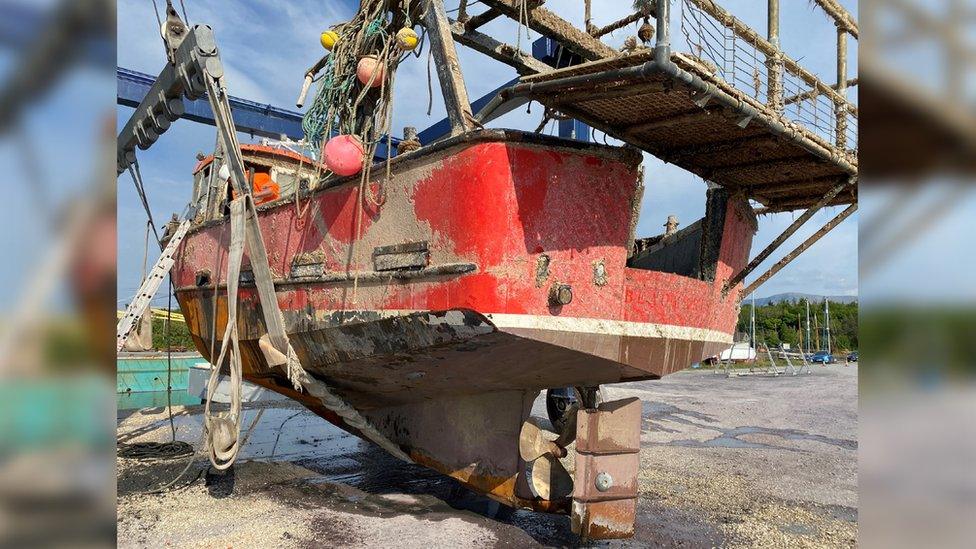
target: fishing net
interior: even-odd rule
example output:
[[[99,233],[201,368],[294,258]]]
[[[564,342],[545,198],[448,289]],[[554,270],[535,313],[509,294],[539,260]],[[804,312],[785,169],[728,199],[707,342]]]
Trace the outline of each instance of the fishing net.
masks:
[[[382,138],[389,135],[392,113],[392,87],[397,66],[410,53],[398,47],[396,35],[399,30],[412,27],[420,0],[363,0],[357,13],[352,20],[335,26],[331,29],[336,35],[335,44],[324,65],[315,96],[303,120],[303,129],[308,145],[321,152],[321,148],[334,134],[355,135],[363,142],[366,159],[372,158]],[[357,76],[357,68],[361,59],[371,55],[376,61],[376,68],[365,85]]]

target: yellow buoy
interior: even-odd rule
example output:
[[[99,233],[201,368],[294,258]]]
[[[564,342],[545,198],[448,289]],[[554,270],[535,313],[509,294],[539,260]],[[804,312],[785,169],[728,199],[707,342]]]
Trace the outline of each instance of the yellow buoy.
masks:
[[[320,38],[320,42],[323,47],[328,50],[332,50],[338,41],[340,36],[334,31],[330,30],[321,33]]]
[[[418,37],[415,31],[410,28],[402,28],[397,32],[396,37],[397,44],[402,51],[411,51],[415,49],[418,43]]]

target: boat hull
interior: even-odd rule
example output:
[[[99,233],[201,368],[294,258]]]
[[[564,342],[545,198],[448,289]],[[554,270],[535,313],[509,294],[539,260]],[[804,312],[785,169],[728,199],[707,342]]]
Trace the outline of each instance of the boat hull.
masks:
[[[286,329],[304,370],[327,383],[414,459],[508,504],[553,511],[568,511],[569,500],[547,501],[533,496],[525,483],[517,447],[518,433],[540,389],[658,378],[718,353],[730,344],[738,313],[738,288],[723,294],[722,283],[746,263],[756,220],[743,199],[723,199],[710,207],[717,228],[702,247],[712,259],[707,277],[628,267],[642,192],[638,152],[507,132],[471,133],[394,160],[390,179],[380,176],[364,186],[351,179],[287,202],[259,207],[258,216]],[[226,324],[226,261],[230,230],[225,218],[193,227],[177,253],[174,274],[178,299],[198,349],[207,357]],[[330,421],[355,432],[313,397],[292,390],[283,370],[267,366],[257,342],[265,333],[260,304],[244,260],[238,324],[246,379],[293,397]]]

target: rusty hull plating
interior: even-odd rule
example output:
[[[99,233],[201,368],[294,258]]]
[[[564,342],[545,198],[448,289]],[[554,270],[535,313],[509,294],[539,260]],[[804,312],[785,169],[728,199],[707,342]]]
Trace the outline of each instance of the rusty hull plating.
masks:
[[[732,341],[740,286],[723,296],[722,283],[746,264],[756,220],[744,198],[710,190],[706,218],[672,234],[632,244],[642,185],[638,172],[641,156],[634,149],[596,146],[515,131],[474,131],[393,159],[388,182],[379,168],[361,198],[358,177],[335,182],[259,208],[259,219],[289,336],[307,373],[325,381],[414,459],[508,505],[564,513],[582,504],[583,533],[593,538],[625,536],[635,498],[603,498],[584,488],[602,463],[623,475],[635,467],[639,441],[616,455],[601,445],[577,458],[577,495],[549,502],[534,497],[524,479],[525,466],[517,449],[519,432],[540,389],[658,378],[719,352]],[[206,357],[226,323],[225,281],[229,223],[217,214],[194,225],[177,254],[174,276],[179,301],[199,351]],[[283,370],[268,368],[256,343],[264,333],[260,306],[245,263],[240,294],[239,327],[246,379],[296,399],[329,421],[355,432],[308,394],[292,391]]]

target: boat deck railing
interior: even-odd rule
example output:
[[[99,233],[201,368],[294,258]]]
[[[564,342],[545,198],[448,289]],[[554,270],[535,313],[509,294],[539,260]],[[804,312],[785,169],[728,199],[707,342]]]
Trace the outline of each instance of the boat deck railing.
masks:
[[[680,30],[691,53],[711,66],[716,76],[738,91],[766,105],[788,121],[802,126],[847,155],[857,156],[857,108],[847,97],[848,88],[857,84],[857,79],[847,79],[847,37],[857,37],[856,25],[839,11],[834,11],[838,29],[836,54],[838,77],[835,85],[829,85],[779,48],[778,1],[770,1],[768,8],[769,29],[765,38],[711,0],[680,0]],[[825,1],[819,2],[828,9],[833,2]]]
[[[525,55],[506,54],[519,48],[484,39],[478,49],[514,66],[523,74],[518,84],[504,89],[486,110],[517,98],[538,101],[551,111],[580,120],[591,127],[762,204],[770,212],[856,203],[857,153],[857,107],[847,98],[848,87],[858,82],[847,78],[847,38],[858,36],[857,22],[834,0],[813,0],[836,24],[837,84],[830,85],[780,49],[780,0],[767,0],[768,29],[765,38],[712,0],[655,0],[638,7],[638,12],[601,27],[593,23],[591,0],[584,0],[585,32],[537,3],[518,0],[481,0],[490,10],[462,23],[465,43],[476,41],[474,27],[494,12],[516,19],[558,43],[557,67],[540,68],[524,62]],[[602,41],[606,33],[638,24],[645,22],[620,50]],[[810,51],[821,51],[824,45],[813,43]]]

